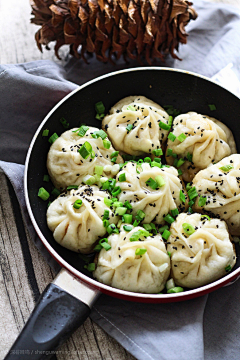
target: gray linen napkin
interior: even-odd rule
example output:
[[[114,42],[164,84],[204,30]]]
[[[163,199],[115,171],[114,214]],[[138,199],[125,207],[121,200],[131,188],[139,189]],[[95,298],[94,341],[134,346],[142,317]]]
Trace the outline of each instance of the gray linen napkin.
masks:
[[[235,360],[239,358],[238,345],[239,339],[240,313],[236,305],[240,299],[240,283],[237,282],[231,286],[223,288],[207,296],[181,303],[151,305],[147,304],[129,302],[102,295],[94,307],[91,318],[119,342],[138,359],[197,360],[215,360],[222,359]],[[55,104],[79,84],[104,73],[126,67],[122,61],[116,66],[100,64],[91,58],[91,67],[72,58],[64,69],[51,61],[40,61],[17,65],[0,65],[0,160],[0,166],[10,180],[16,192],[24,219],[28,227],[31,237],[50,265],[58,272],[59,267],[45,250],[35,233],[27,213],[23,195],[23,165],[29,143],[36,129],[44,117]],[[238,10],[228,6],[211,4],[195,0],[195,5],[199,15],[198,21],[189,24],[188,31],[190,35],[188,45],[179,48],[183,62],[168,59],[166,65],[198,72],[211,77],[230,62],[239,64],[238,54],[240,53],[240,14]],[[129,66],[138,66],[132,62]]]

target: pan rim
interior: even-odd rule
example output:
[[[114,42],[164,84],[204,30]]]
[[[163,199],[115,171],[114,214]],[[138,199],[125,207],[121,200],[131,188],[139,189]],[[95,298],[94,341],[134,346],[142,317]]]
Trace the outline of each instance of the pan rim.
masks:
[[[240,275],[240,267],[229,274],[211,283],[198,288],[189,290],[185,292],[173,294],[151,294],[131,292],[115,288],[101,283],[96,280],[89,277],[73,267],[54,250],[42,233],[36,221],[32,211],[28,194],[27,177],[28,179],[28,167],[33,147],[38,136],[44,125],[50,117],[62,103],[66,101],[77,92],[90,85],[96,82],[109,77],[118,75],[122,73],[137,71],[170,71],[177,72],[201,78],[218,86],[230,93],[240,101],[238,97],[222,86],[215,81],[203,75],[193,72],[185,70],[166,67],[149,67],[141,67],[119,70],[100,76],[89,81],[78,87],[67,95],[54,106],[41,122],[32,139],[28,150],[25,163],[24,178],[24,193],[27,209],[32,223],[42,243],[54,259],[63,267],[75,276],[86,283],[91,285],[96,288],[105,290],[105,292],[117,294],[126,298],[141,298],[147,300],[151,299],[154,300],[161,300],[176,301],[179,297],[179,301],[186,300],[190,297],[197,297],[212,291],[227,284],[233,279]]]

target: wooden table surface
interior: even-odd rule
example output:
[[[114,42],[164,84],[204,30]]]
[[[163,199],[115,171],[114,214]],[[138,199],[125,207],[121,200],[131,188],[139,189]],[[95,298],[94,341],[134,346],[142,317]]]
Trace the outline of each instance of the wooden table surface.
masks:
[[[18,240],[19,227],[23,226],[19,218],[21,217],[20,213],[13,209],[12,204],[14,200],[14,193],[4,175],[0,173],[0,267],[0,286],[4,285],[6,290],[0,301],[0,313],[2,324],[1,328],[5,330],[1,332],[0,349],[0,358],[2,359],[14,341],[30,314],[34,307],[36,295],[28,291],[26,297],[26,285],[28,282],[22,255],[22,249],[16,249],[12,244],[19,244]],[[0,0],[0,63],[3,64],[27,62],[42,59],[50,59],[56,62],[64,64],[64,59],[67,52],[67,47],[61,51],[63,61],[56,60],[53,51],[44,50],[42,55],[36,47],[34,37],[37,27],[29,23],[31,8],[30,10],[29,0]],[[125,359],[132,360],[135,358],[131,355],[112,338],[108,335],[98,326],[89,319],[88,319],[60,349],[57,359],[62,360],[73,360],[77,359],[86,360],[121,360]],[[54,278],[54,274],[31,242],[27,230],[25,230],[26,236],[25,241],[29,244],[30,250],[29,258],[32,259],[33,269],[40,269],[39,275],[36,279],[37,285],[40,293],[44,290],[45,286]],[[210,0],[214,2],[227,3],[240,7],[240,0]],[[5,313],[15,314],[12,319],[6,318]],[[12,274],[6,281],[6,273]],[[17,271],[10,273],[14,267]],[[18,289],[18,292],[13,291],[14,288]]]

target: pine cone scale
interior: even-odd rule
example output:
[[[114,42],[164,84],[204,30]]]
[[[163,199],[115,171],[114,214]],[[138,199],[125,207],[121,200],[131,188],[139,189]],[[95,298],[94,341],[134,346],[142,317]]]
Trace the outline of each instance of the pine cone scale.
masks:
[[[176,54],[179,44],[188,42],[185,27],[191,19],[195,20],[198,16],[192,7],[192,2],[185,0],[30,0],[33,17],[30,22],[41,26],[35,36],[38,48],[42,52],[42,45],[48,46],[49,43],[55,41],[55,53],[58,58],[58,52],[62,45],[70,44],[70,52],[73,56],[82,57],[86,63],[85,52],[95,53],[98,60],[105,62],[113,62],[113,55],[117,59],[121,57],[141,60],[141,57],[146,59],[150,65],[155,58],[163,61],[166,54],[170,53],[173,58],[178,58]],[[81,54],[77,51],[81,45]]]

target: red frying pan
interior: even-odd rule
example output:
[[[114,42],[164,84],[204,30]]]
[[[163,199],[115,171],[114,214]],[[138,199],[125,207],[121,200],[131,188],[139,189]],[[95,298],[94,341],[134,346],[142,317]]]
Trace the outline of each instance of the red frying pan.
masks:
[[[26,203],[31,220],[38,235],[46,248],[53,257],[62,267],[61,271],[52,283],[47,286],[26,325],[5,359],[15,359],[14,350],[30,350],[31,360],[50,358],[52,349],[54,350],[78,328],[89,315],[91,307],[101,293],[131,301],[154,303],[159,303],[183,301],[206,294],[219,288],[236,279],[240,273],[240,261],[237,256],[237,262],[232,272],[219,280],[205,286],[175,294],[147,294],[130,292],[113,288],[96,281],[84,267],[85,263],[78,255],[62,247],[54,240],[51,231],[47,228],[46,217],[47,204],[39,199],[37,195],[39,188],[43,186],[42,182],[43,176],[47,173],[46,162],[49,144],[42,136],[43,129],[49,129],[52,135],[55,131],[59,136],[64,130],[58,119],[64,117],[70,124],[70,128],[76,127],[83,123],[91,126],[100,127],[99,121],[95,119],[95,103],[99,101],[103,102],[107,110],[120,99],[130,95],[143,95],[162,105],[169,104],[183,112],[194,111],[213,116],[207,104],[214,104],[217,109],[214,113],[214,117],[218,118],[232,130],[238,149],[240,148],[240,127],[237,121],[240,111],[240,99],[207,78],[196,74],[169,68],[151,67],[145,67],[119,71],[108,74],[93,80],[83,85],[67,96],[54,107],[42,122],[33,138],[27,155],[24,182]],[[25,359],[24,351],[18,355],[18,360]],[[237,255],[240,249],[236,246]]]

